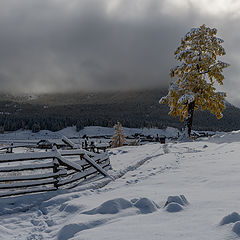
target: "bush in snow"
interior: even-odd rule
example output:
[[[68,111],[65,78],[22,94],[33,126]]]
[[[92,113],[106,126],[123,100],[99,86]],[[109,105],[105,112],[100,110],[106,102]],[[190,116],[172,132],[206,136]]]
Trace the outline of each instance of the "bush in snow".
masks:
[[[168,104],[170,108],[169,114],[175,117],[179,116],[181,121],[186,120],[185,128],[186,130],[184,133],[190,136],[192,125],[194,110],[200,109],[202,111],[206,109],[215,114],[218,119],[222,118],[222,112],[225,108],[224,102],[226,95],[225,93],[216,92],[216,88],[214,86],[215,81],[222,86],[224,77],[222,73],[224,68],[230,65],[218,60],[217,61],[217,56],[225,55],[225,50],[221,45],[224,41],[216,36],[217,29],[212,29],[203,25],[198,28],[194,28],[189,31],[181,41],[181,44],[175,52],[175,58],[182,63],[181,65],[171,69],[170,77],[176,77],[175,81],[171,83],[168,95],[160,99],[159,103],[164,104]]]

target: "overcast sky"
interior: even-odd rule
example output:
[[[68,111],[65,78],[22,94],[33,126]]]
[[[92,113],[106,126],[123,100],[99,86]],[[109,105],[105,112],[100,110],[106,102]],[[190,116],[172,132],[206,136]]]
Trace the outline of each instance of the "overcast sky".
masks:
[[[222,60],[232,64],[229,68],[225,70],[225,90],[228,94],[230,100],[235,103],[240,103],[240,96],[238,92],[240,85],[239,77],[240,73],[240,33],[239,29],[240,15],[240,1],[235,0],[110,0],[9,0],[0,2],[0,74],[1,90],[6,91],[35,92],[43,92],[77,90],[88,90],[121,89],[168,86],[170,80],[169,75],[169,69],[175,65],[174,51],[180,43],[180,39],[193,27],[198,27],[204,23],[210,27],[216,27],[218,31],[218,36],[224,39],[224,45],[227,55]]]

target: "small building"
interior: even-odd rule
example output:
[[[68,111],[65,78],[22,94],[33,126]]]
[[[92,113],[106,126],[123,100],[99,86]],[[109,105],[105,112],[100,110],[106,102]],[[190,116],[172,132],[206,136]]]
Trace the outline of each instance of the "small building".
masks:
[[[51,141],[46,139],[42,139],[44,140],[40,140],[37,144],[37,147],[43,149],[53,149],[51,148],[55,145],[58,149],[60,148],[64,148],[68,146],[64,143],[64,142],[60,140],[61,141],[57,140]]]
[[[162,135],[160,135],[159,138],[159,140],[161,144],[165,144],[166,140],[166,136]]]

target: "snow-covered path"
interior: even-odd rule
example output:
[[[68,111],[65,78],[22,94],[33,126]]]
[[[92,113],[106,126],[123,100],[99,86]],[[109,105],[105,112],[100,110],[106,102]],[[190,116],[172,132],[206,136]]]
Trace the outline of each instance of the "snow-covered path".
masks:
[[[219,226],[221,219],[234,211],[239,212],[240,193],[239,189],[240,171],[239,155],[240,143],[240,134],[229,135],[188,143],[149,144],[136,147],[124,147],[112,150],[110,154],[113,169],[110,173],[117,178],[114,182],[107,179],[102,179],[97,183],[93,182],[85,186],[80,186],[70,191],[60,191],[56,193],[36,195],[35,197],[19,197],[9,201],[0,199],[0,212],[4,215],[0,216],[0,239],[86,239],[92,240],[97,239],[111,240],[124,239],[152,240],[157,239],[171,240],[175,239],[186,240],[210,240],[220,239],[227,240],[239,238],[232,230],[233,223]],[[185,195],[190,204],[183,207],[183,211],[172,213],[168,212],[163,207],[169,195],[181,195]]]

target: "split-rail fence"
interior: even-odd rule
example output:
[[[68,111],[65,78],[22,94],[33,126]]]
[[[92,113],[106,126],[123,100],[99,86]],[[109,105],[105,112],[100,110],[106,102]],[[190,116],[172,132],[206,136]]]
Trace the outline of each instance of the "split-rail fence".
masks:
[[[107,152],[97,153],[90,152],[82,149],[62,150],[57,150],[55,146],[52,151],[44,152],[11,153],[3,154],[0,155],[0,197],[5,197],[43,192],[73,187],[81,181],[91,177],[94,177],[100,174],[106,177],[112,177],[105,171],[111,168],[109,157]]]

